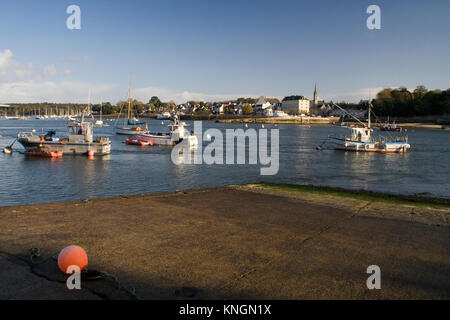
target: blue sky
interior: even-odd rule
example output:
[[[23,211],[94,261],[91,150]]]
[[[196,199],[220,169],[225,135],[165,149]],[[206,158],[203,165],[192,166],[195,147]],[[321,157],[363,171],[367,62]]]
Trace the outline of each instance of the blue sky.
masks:
[[[429,1],[402,0],[392,1],[232,1],[190,1],[46,0],[4,0],[0,4],[0,102],[53,101],[57,102],[86,101],[90,89],[93,101],[126,99],[130,71],[133,75],[133,96],[145,102],[153,95],[181,103],[188,99],[218,100],[261,95],[280,97],[292,94],[301,94],[311,98],[316,81],[320,96],[327,99],[359,101],[383,87],[403,85],[411,89],[422,83],[429,88],[447,89],[450,85],[450,64],[448,60],[450,49],[450,2],[441,0]],[[81,7],[81,30],[67,30],[66,25],[66,9],[71,3]],[[381,7],[381,30],[369,30],[366,26],[366,9],[371,3]]]

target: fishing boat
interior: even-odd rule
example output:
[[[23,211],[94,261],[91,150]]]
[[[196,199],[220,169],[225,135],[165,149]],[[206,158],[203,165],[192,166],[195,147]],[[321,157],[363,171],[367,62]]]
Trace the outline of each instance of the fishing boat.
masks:
[[[187,140],[190,147],[198,146],[198,141],[196,137],[193,132],[189,132],[186,128],[188,125],[184,122],[180,122],[178,116],[174,114],[172,124],[169,125],[169,132],[165,133],[145,133],[137,134],[136,136],[138,140],[150,143],[152,145],[161,145],[172,146],[177,144],[184,140]]]
[[[116,134],[123,135],[134,135],[144,133],[148,133],[150,132],[146,129],[141,128],[138,124],[142,124],[142,122],[140,122],[135,118],[131,118],[132,113],[131,110],[131,100],[132,102],[131,93],[131,74],[130,77],[130,82],[129,89],[128,102],[127,123],[127,125],[122,127],[117,127],[116,130]]]
[[[347,112],[351,116],[359,122],[359,126],[348,126],[344,128],[349,129],[350,133],[344,136],[330,136],[330,139],[333,141],[335,150],[363,152],[398,153],[405,153],[410,147],[407,136],[397,137],[379,137],[377,140],[373,135],[373,130],[371,126],[371,110],[372,106],[370,103],[368,114],[368,120],[367,124],[361,121]],[[335,104],[333,104],[345,112],[347,111]]]
[[[86,155],[90,154],[101,155],[106,155],[111,153],[111,142],[109,138],[105,137],[94,137],[93,134],[94,123],[84,121],[84,114],[83,114],[80,121],[72,121],[67,123],[68,137],[66,138],[60,138],[56,137],[56,132],[53,130],[48,131],[47,134],[39,136],[34,134],[34,132],[18,132],[17,140],[25,149],[25,154],[39,156],[50,156],[62,154],[67,155]]]

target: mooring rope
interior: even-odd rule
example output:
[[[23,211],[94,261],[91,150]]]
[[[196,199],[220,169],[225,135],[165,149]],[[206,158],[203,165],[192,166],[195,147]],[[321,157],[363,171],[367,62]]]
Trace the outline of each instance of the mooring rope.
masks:
[[[118,289],[125,292],[131,296],[134,300],[139,300],[139,298],[136,294],[136,291],[134,287],[125,287],[116,276],[104,271],[100,271],[87,269],[84,269],[81,274],[82,278],[87,281],[99,280],[103,279],[111,282],[115,284]],[[51,259],[57,261],[57,257],[59,253],[59,251],[44,259],[43,258],[43,249],[35,247],[29,250],[29,261],[33,267],[47,262]]]

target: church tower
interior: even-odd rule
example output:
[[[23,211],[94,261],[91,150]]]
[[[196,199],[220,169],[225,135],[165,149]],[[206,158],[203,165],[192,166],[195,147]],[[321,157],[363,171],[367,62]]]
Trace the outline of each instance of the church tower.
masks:
[[[318,92],[317,91],[317,87],[315,83],[314,95],[313,93],[314,106],[317,106],[319,102]]]

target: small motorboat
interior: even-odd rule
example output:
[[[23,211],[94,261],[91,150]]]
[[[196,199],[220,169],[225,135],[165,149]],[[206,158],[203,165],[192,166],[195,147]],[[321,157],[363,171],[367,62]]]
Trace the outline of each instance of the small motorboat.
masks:
[[[132,145],[136,145],[145,146],[152,145],[152,143],[148,141],[144,141],[137,139],[139,138],[134,137],[132,138],[128,138],[125,140],[126,144]]]
[[[379,127],[380,131],[385,131],[398,132],[402,132],[402,128],[395,125],[395,123],[391,124],[388,122],[387,122],[382,126]]]

